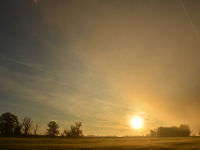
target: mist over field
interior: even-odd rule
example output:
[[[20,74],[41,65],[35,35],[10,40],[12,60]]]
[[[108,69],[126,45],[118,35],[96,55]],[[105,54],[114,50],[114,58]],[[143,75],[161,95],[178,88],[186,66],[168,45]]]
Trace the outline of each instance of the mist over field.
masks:
[[[58,150],[71,149],[78,150],[83,149],[92,150],[96,149],[98,150],[102,149],[109,150],[125,150],[123,149],[130,150],[134,149],[139,150],[163,150],[161,149],[168,150],[191,150],[198,149],[200,148],[200,144],[199,138],[191,138],[193,137],[187,138],[147,138],[144,137],[140,138],[93,138],[75,139],[77,140],[71,139],[60,139],[54,138],[55,139],[44,138],[46,139],[41,138],[13,139],[4,138],[6,139],[1,139],[0,144],[0,149],[12,149],[19,150],[17,149],[23,150],[28,149],[32,150],[39,149],[43,150],[52,149]]]

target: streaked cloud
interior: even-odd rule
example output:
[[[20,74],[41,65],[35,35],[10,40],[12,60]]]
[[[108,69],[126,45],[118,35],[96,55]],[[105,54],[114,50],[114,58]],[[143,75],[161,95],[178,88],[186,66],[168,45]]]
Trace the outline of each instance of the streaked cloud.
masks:
[[[196,120],[198,115],[200,75],[199,43],[191,27],[191,19],[198,36],[199,12],[199,2],[189,1],[191,2],[182,1],[188,13],[185,13],[180,1],[170,1],[162,2],[158,0],[152,1],[78,1],[56,1],[48,2],[44,0],[36,3],[26,1],[19,3],[13,2],[14,10],[6,1],[3,7],[7,13],[2,21],[2,32],[0,36],[2,40],[0,56],[0,80],[1,102],[3,110],[9,111],[13,110],[21,116],[24,114],[39,118],[44,129],[49,120],[58,120],[62,129],[78,121],[82,121],[85,134],[115,134],[124,135],[138,133],[146,134],[152,128],[162,125],[166,126],[177,125],[184,123],[189,124],[194,132],[197,132],[199,124]],[[129,125],[130,119],[135,116],[143,117],[145,124],[141,131],[134,131]],[[189,22],[186,15],[191,14]]]

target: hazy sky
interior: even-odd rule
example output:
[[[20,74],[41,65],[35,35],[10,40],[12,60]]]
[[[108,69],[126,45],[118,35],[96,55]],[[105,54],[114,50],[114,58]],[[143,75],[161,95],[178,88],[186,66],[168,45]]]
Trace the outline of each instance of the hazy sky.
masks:
[[[35,123],[41,124],[40,133],[45,134],[46,124],[51,120],[55,120],[60,126],[60,131],[79,121],[83,123],[83,135],[93,134],[98,135],[128,135],[149,133],[149,129],[161,126],[178,126],[183,123],[189,125],[193,133],[197,134],[200,129],[200,37],[200,1],[194,0],[79,0],[1,0],[0,5],[0,113],[11,112],[20,118],[31,117]],[[130,121],[135,115],[144,119],[144,127],[138,131],[130,126]]]

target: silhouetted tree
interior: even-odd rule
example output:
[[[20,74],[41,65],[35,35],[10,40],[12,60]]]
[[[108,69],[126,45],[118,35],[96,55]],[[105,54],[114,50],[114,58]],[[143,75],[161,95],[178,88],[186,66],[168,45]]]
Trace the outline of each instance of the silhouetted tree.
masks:
[[[35,127],[34,131],[34,135],[37,135],[38,127],[39,129],[39,124],[36,124]]]
[[[17,136],[21,135],[21,130],[22,126],[19,122],[17,116],[14,115],[9,112],[5,112],[7,113],[3,113],[0,117],[0,135],[3,136]]]
[[[175,137],[179,136],[180,137],[189,136],[191,132],[189,126],[184,124],[182,124],[178,127],[174,126],[170,127],[158,127],[157,130],[157,136],[168,137]],[[151,129],[150,132],[152,133]]]
[[[23,128],[22,128],[24,136],[25,135],[29,135],[32,128],[33,121],[32,121],[30,117],[26,117],[22,119],[22,122]]]
[[[182,123],[179,127],[180,132],[181,130],[180,135],[183,136],[189,136],[191,133],[189,125],[183,124]]]
[[[52,121],[50,122],[49,122],[47,126],[50,128],[48,129],[47,130],[46,135],[51,136],[55,136],[59,134],[59,131],[58,130],[59,126],[56,122]]]
[[[80,122],[76,122],[74,127],[74,125],[71,126],[70,130],[67,129],[63,131],[65,132],[63,133],[66,137],[73,138],[78,138],[83,136],[83,134],[82,130],[80,130],[81,125],[82,127],[82,123]]]
[[[65,136],[70,138],[71,137],[72,137],[71,131],[67,129],[64,129],[64,133],[63,131],[62,136],[63,138]]]
[[[22,134],[21,130],[23,126],[22,123],[19,123],[16,127],[14,131],[13,136],[17,136],[16,137],[23,135]]]
[[[150,133],[152,137],[154,137],[158,135],[157,129],[152,130],[154,129],[150,129]]]

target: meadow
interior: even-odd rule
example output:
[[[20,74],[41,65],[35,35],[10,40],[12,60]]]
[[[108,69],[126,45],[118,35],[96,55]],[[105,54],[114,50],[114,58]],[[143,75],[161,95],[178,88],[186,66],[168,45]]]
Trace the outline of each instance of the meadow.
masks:
[[[134,138],[82,138],[78,139],[46,138],[0,138],[0,149],[7,150],[23,150],[27,149],[32,150],[46,150],[50,149],[57,150],[93,150],[97,149],[97,150],[101,149],[106,150],[175,150],[200,150],[200,138],[198,137],[176,137],[171,138],[147,137],[136,137]]]

